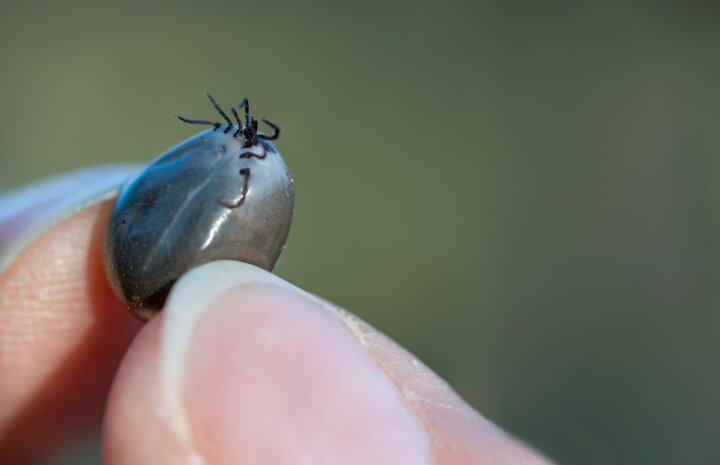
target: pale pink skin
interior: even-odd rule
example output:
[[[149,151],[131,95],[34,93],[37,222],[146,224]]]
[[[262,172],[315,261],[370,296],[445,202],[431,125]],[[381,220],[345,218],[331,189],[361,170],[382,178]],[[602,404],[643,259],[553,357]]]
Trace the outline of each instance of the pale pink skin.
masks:
[[[168,355],[163,350],[163,337],[168,338],[168,316],[163,311],[144,326],[118,304],[104,277],[101,261],[101,235],[112,203],[108,201],[83,209],[49,229],[23,251],[0,276],[0,462],[4,464],[43,464],[86,439],[103,434],[103,464],[276,464],[369,463],[375,465],[400,463],[457,464],[543,464],[549,461],[499,429],[466,404],[445,382],[393,341],[350,314],[321,301],[270,283],[233,285],[207,303],[205,312],[192,329],[191,349],[176,356],[183,367],[181,380],[169,386],[165,377]],[[0,241],[4,222],[13,218],[0,218]]]

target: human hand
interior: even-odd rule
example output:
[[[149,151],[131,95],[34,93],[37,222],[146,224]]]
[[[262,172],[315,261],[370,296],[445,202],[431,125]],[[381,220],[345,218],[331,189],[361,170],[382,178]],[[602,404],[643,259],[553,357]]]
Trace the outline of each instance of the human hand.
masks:
[[[48,229],[47,216],[74,210],[84,197],[98,198],[99,192],[111,192],[119,180],[134,170],[114,169],[110,172],[72,174],[61,183],[37,185],[23,195],[0,198],[0,264],[6,265],[0,276],[0,463],[12,465],[45,463],[67,448],[103,431],[103,461],[107,464],[373,464],[544,464],[549,462],[490,423],[458,397],[446,383],[397,344],[351,314],[256,267],[238,262],[215,262],[188,272],[175,286],[164,309],[144,326],[117,302],[106,281],[101,260],[102,233],[112,206],[112,198],[86,206]]]

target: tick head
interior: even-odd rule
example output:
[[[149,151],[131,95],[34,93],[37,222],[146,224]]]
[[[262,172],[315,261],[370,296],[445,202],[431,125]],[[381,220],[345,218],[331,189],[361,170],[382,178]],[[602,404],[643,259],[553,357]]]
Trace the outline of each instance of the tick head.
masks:
[[[234,129],[233,137],[242,140],[244,148],[253,147],[259,143],[259,139],[266,140],[275,140],[279,137],[280,128],[263,117],[260,119],[274,131],[270,134],[260,133],[258,127],[258,121],[255,116],[250,114],[248,98],[244,98],[238,108],[243,114],[243,116],[232,106],[231,111],[237,122],[236,126],[227,114],[211,95],[206,90],[206,94],[215,108],[225,121],[227,125],[218,122],[214,122],[206,120],[195,120],[186,118],[176,115],[181,121],[192,124],[212,125],[215,132],[224,126],[225,130],[221,131],[227,134]]]

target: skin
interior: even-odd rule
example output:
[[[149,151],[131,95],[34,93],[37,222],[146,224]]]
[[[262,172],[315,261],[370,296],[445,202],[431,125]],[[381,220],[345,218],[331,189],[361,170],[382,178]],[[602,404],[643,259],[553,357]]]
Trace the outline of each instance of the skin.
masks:
[[[102,267],[102,235],[113,201],[104,201],[80,210],[38,235],[0,275],[0,462],[7,464],[44,464],[86,439],[103,435],[103,464],[169,463],[188,464],[312,463],[542,464],[550,462],[488,421],[459,398],[446,383],[395,342],[347,312],[261,272],[229,264],[241,274],[249,271],[255,278],[228,284],[205,301],[192,278],[178,284],[205,312],[188,326],[193,350],[178,350],[174,341],[185,301],[181,298],[143,325],[117,302],[108,285]],[[11,243],[19,215],[38,215],[37,202],[58,195],[39,186],[32,202],[0,218],[0,242]]]

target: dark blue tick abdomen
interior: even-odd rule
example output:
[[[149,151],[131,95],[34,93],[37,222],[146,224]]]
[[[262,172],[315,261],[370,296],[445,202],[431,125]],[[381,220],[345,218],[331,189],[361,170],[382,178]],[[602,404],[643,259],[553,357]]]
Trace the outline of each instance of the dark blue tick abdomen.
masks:
[[[292,217],[294,198],[292,180],[282,157],[268,140],[246,138],[240,124],[225,132],[222,127],[205,131],[171,149],[156,159],[120,193],[105,232],[103,247],[104,265],[111,287],[124,304],[140,318],[147,319],[162,306],[173,283],[187,270],[213,260],[226,259],[244,261],[271,271],[279,256],[289,232]]]

